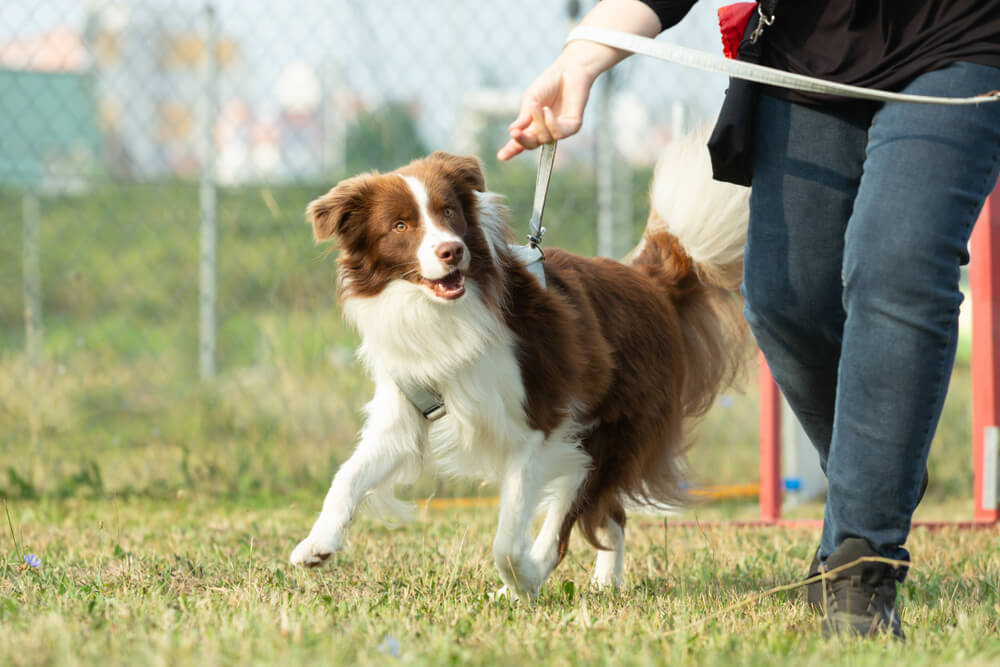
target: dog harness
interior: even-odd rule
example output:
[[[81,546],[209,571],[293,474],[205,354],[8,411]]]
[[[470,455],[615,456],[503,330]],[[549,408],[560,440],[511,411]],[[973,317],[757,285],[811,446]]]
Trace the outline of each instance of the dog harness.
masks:
[[[541,248],[541,242],[546,230],[541,223],[556,150],[556,142],[541,146],[532,214],[529,223],[528,245],[510,245],[509,249],[517,260],[534,276],[543,289],[547,286],[543,264],[544,254]],[[393,375],[393,381],[408,400],[428,421],[436,421],[447,414],[445,403],[439,392],[432,387]]]

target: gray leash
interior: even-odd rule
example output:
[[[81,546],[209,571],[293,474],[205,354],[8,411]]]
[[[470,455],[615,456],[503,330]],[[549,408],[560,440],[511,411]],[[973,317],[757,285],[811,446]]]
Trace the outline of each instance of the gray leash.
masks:
[[[532,248],[540,249],[541,241],[546,231],[542,224],[542,219],[557,146],[557,142],[552,142],[541,146],[540,150],[535,193],[531,218],[529,223],[530,233],[528,238]]]
[[[820,93],[869,100],[951,105],[972,105],[1000,101],[1000,91],[990,91],[975,97],[955,98],[913,95],[876,90],[828,81],[715,55],[627,33],[595,27],[577,27],[570,32],[566,41],[582,40],[594,42],[692,68],[719,73],[764,84],[806,92]]]

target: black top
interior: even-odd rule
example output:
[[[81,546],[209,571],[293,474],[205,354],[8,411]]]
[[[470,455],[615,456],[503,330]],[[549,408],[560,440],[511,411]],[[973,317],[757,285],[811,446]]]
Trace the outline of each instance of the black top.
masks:
[[[1000,0],[786,0],[778,3],[775,23],[764,31],[763,65],[838,82],[886,90],[899,90],[917,75],[963,61],[1000,67]],[[697,0],[642,0],[658,15],[663,29],[671,27],[682,19]],[[779,91],[774,93],[794,99],[814,101],[826,97]]]

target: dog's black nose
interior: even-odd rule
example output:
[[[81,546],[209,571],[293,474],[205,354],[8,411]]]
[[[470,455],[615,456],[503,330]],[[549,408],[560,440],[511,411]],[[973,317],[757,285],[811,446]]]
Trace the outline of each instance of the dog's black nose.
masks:
[[[435,248],[435,253],[440,260],[446,264],[455,265],[462,259],[464,251],[461,243],[453,241],[440,244]]]

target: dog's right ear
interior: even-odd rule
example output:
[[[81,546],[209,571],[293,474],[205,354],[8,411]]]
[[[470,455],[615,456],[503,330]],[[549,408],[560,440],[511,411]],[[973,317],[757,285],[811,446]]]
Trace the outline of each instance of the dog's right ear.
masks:
[[[364,212],[372,176],[365,174],[342,181],[327,193],[311,202],[306,209],[306,218],[312,224],[314,237],[316,243],[327,240],[333,236],[342,237],[351,216]]]

